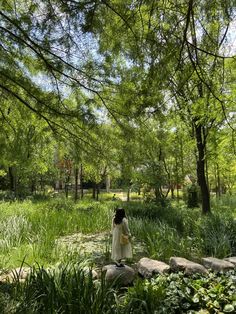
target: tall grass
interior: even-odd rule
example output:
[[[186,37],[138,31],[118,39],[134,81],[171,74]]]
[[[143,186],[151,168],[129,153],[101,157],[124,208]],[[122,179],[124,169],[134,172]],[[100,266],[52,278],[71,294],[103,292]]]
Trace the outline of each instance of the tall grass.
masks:
[[[62,236],[78,233],[86,234],[109,233],[114,207],[121,203],[112,201],[100,202],[86,200],[75,203],[69,199],[59,197],[54,199],[37,201],[31,200],[20,202],[0,202],[0,268],[20,266],[19,265],[24,258],[31,265],[37,262],[44,265],[53,264],[64,256],[76,258],[73,252],[56,248],[56,240]],[[203,256],[210,255],[218,257],[224,257],[236,254],[236,227],[233,219],[234,207],[230,206],[226,208],[230,201],[225,197],[226,204],[222,200],[214,204],[212,216],[202,216],[200,209],[187,209],[183,203],[172,203],[168,201],[161,204],[145,204],[137,201],[123,204],[127,212],[131,232],[135,237],[134,241],[141,242],[143,249],[143,255],[167,261],[172,256],[182,256],[197,260]],[[108,260],[110,255],[110,242],[104,238],[104,260]]]
[[[36,262],[46,265],[55,262],[57,259],[55,247],[55,240],[61,236],[80,232],[85,234],[102,232],[110,230],[112,212],[114,204],[107,202],[106,204],[102,203],[87,201],[74,204],[73,202],[62,199],[34,203],[30,201],[7,203],[0,203],[0,246],[1,250],[0,259],[0,267],[13,267],[18,266],[25,257],[28,264]]]
[[[117,309],[117,294],[115,289],[112,284],[105,281],[104,275],[101,276],[100,280],[93,280],[92,270],[85,270],[84,266],[86,265],[85,261],[74,263],[69,263],[65,265],[60,264],[52,269],[48,270],[42,267],[34,267],[24,283],[20,283],[18,277],[8,291],[4,290],[2,286],[0,288],[0,296],[4,296],[2,303],[0,297],[0,308],[2,308],[2,313],[20,313],[24,314],[41,313],[63,313],[67,314],[74,313],[89,313],[93,314],[108,313],[118,313]],[[8,301],[8,306],[5,302],[6,298]]]
[[[163,206],[152,204],[134,204],[127,205],[129,216],[131,217],[130,222],[131,228],[136,238],[143,242],[145,249],[144,253],[150,257],[167,261],[172,256],[182,256],[193,260],[200,261],[202,256],[214,256],[220,258],[236,255],[236,222],[234,218],[235,207],[227,206],[229,200],[225,197],[226,203],[220,200],[220,203],[214,203],[211,215],[202,215],[201,210],[197,208],[193,209],[189,209],[182,203],[172,205],[167,203],[167,205]]]
[[[92,273],[84,270],[84,266],[93,267],[97,261],[90,256],[82,256],[80,252],[56,246],[56,240],[60,237],[77,233],[85,235],[104,233],[104,261],[109,261],[111,243],[108,235],[114,208],[121,203],[112,201],[100,202],[88,200],[76,202],[62,198],[36,201],[30,200],[22,202],[0,203],[0,268],[11,268],[21,265],[22,261],[34,266],[31,274],[23,284],[17,281],[12,285],[5,284],[0,286],[0,313],[16,313],[108,313],[120,314],[131,313],[155,313],[156,308],[161,313],[175,313],[175,309],[182,309],[183,300],[194,308],[196,299],[194,294],[190,296],[194,298],[188,301],[189,294],[185,291],[193,292],[191,286],[184,287],[188,279],[172,275],[149,282],[136,282],[133,287],[129,288],[127,294],[111,285],[107,284],[102,275],[101,280],[92,280]],[[137,201],[129,203],[122,203],[126,210],[129,220],[129,226],[134,237],[133,246],[138,242],[142,243],[142,256],[146,256],[167,262],[171,256],[181,256],[198,261],[201,257],[211,255],[221,258],[232,255],[236,255],[236,223],[234,219],[235,211],[234,203],[227,198],[214,203],[211,215],[202,216],[200,209],[189,209],[182,203],[145,204]],[[197,304],[196,308],[200,309],[202,304]],[[222,287],[228,283],[224,280]],[[213,279],[214,286],[217,279]],[[226,302],[222,302],[222,309]],[[192,283],[198,285],[199,281]],[[204,279],[201,279],[204,287]]]

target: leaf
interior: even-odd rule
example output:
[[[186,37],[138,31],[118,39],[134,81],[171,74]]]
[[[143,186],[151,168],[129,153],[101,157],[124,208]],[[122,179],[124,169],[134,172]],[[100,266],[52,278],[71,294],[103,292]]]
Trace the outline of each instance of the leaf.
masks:
[[[196,295],[194,295],[193,300],[192,298],[193,303],[199,303],[199,297]]]
[[[233,305],[231,304],[226,304],[224,307],[223,311],[227,313],[230,312],[234,312],[234,308],[235,309]]]

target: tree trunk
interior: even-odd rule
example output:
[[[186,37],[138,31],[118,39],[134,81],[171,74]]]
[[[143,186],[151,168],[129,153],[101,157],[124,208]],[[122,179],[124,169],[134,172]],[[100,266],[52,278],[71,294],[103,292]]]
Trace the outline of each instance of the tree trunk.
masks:
[[[17,197],[18,192],[17,189],[18,188],[17,184],[17,180],[16,169],[13,167],[9,167],[8,169],[9,177],[10,185],[10,189],[13,193],[14,191],[14,197]]]
[[[78,184],[79,170],[77,166],[76,165],[75,172],[75,193],[74,197],[75,203],[78,199]]]
[[[83,166],[81,163],[80,170],[80,192],[81,198],[82,200],[84,195],[83,186]]]
[[[210,213],[211,209],[210,208],[210,197],[206,179],[205,168],[205,158],[204,160],[205,154],[205,144],[203,140],[202,129],[202,125],[200,124],[195,124],[196,138],[198,155],[197,166],[197,173],[198,183],[200,187],[201,192],[202,204],[202,213],[205,214]]]
[[[154,190],[155,195],[155,199],[157,202],[163,198],[160,188],[161,187],[156,187]]]
[[[175,198],[174,195],[174,185],[172,182],[170,186],[171,194],[171,198],[174,199]]]
[[[69,190],[70,175],[68,175],[65,182],[65,190],[66,198],[68,198]]]
[[[176,179],[176,184],[177,196],[177,200],[179,203],[179,179],[178,164],[178,160],[176,154],[175,157],[175,161],[176,171],[175,175]]]
[[[177,202],[179,202],[179,197],[180,199],[179,194],[179,185],[178,182],[176,186],[177,194]]]
[[[127,192],[127,202],[131,201],[130,200],[130,187],[129,185]]]
[[[94,199],[96,199],[96,183],[93,183],[92,197]]]
[[[67,199],[68,197],[68,184],[66,182],[65,187],[65,193]]]
[[[11,191],[14,191],[14,179],[13,168],[11,167],[8,168],[9,182],[9,187]]]
[[[220,177],[219,166],[217,162],[217,169],[216,167],[217,177],[217,181],[216,190],[216,194],[219,198],[221,195],[221,184]]]
[[[100,188],[100,184],[96,184],[96,199],[98,202],[99,198]]]
[[[208,166],[208,161],[206,153],[206,148],[205,151],[205,166],[206,178],[206,182],[210,193],[209,183],[209,179]]]
[[[182,176],[181,181],[181,183],[183,183],[184,177],[184,157],[183,144],[183,140],[181,136],[180,139],[180,154],[181,170],[181,178]]]
[[[106,192],[109,193],[110,191],[110,177],[108,174],[106,177]]]

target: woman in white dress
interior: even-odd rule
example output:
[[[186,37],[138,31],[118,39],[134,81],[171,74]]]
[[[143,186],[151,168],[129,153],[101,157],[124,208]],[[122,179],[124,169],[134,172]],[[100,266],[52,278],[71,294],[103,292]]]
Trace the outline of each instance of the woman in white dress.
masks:
[[[123,208],[119,208],[115,210],[115,215],[112,220],[112,249],[111,258],[115,261],[117,266],[120,267],[125,266],[121,263],[122,259],[124,259],[128,258],[132,258],[132,247],[130,242],[131,236],[130,229],[129,231],[128,221],[126,217],[125,211]]]

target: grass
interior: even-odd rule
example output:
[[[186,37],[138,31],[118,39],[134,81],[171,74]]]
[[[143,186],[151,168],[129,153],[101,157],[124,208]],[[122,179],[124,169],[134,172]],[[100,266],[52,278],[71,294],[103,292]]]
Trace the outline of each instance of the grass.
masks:
[[[108,260],[109,256],[110,244],[105,235],[109,233],[114,208],[121,203],[112,201],[102,201],[98,202],[86,199],[75,204],[72,200],[59,197],[55,198],[37,201],[33,200],[28,200],[21,202],[0,202],[0,268],[10,268],[19,266],[23,258],[28,264],[32,265],[36,262],[42,265],[54,264],[64,256],[70,256],[71,252],[65,251],[61,248],[57,249],[55,242],[58,238],[76,233],[85,234],[104,234],[104,260]],[[222,258],[236,254],[236,224],[233,218],[235,214],[234,199],[226,197],[219,200],[213,199],[213,214],[208,217],[202,217],[200,209],[188,209],[183,202],[166,202],[158,204],[146,204],[136,201],[122,204],[126,209],[129,220],[130,229],[134,237],[134,244],[138,242],[143,244],[143,256],[147,256],[165,261],[168,261],[171,256],[181,256],[198,261],[203,256],[211,255]]]
[[[54,249],[55,245],[55,240],[61,236],[81,232],[79,233],[89,234],[107,231],[110,229],[112,212],[114,204],[91,202],[86,201],[77,204],[61,199],[36,203],[29,201],[9,203],[0,203],[0,245],[1,253],[0,258],[1,268],[17,267],[25,257],[26,262],[30,264],[37,262],[45,265],[53,263],[57,260],[57,255]]]
[[[59,264],[49,270],[39,266],[33,268],[30,274],[24,282],[20,283],[17,277],[12,285],[7,288],[0,285],[0,307],[2,307],[2,313],[20,313],[24,314],[39,313],[88,313],[94,314],[107,313],[115,313],[114,309],[116,306],[116,292],[111,284],[107,283],[103,274],[98,282],[94,280],[91,269],[85,268],[87,261],[78,261],[75,263]]]
[[[183,311],[183,305],[191,309],[207,308],[211,306],[215,309],[236,308],[232,294],[233,284],[227,277],[221,278],[218,282],[216,277],[207,279],[207,284],[204,278],[198,278],[194,281],[190,281],[181,275],[166,277],[161,277],[152,281],[136,281],[134,286],[122,291],[113,286],[106,283],[103,277],[99,280],[93,280],[91,272],[84,272],[84,267],[100,267],[102,262],[109,262],[111,242],[108,235],[111,227],[111,218],[115,207],[122,203],[109,200],[105,194],[103,200],[98,202],[86,199],[75,204],[71,199],[58,198],[36,200],[32,199],[20,202],[0,202],[0,268],[4,269],[9,268],[19,267],[23,261],[33,267],[33,272],[23,285],[17,281],[12,285],[0,285],[0,309],[1,313],[109,313],[123,314],[128,313],[153,313],[157,307],[160,313]],[[142,244],[139,254],[133,256],[136,262],[142,255],[168,262],[170,256],[182,256],[198,262],[201,257],[210,255],[222,258],[231,255],[236,255],[236,223],[234,219],[236,210],[234,198],[225,197],[221,199],[213,199],[213,214],[208,216],[202,216],[200,208],[188,209],[183,202],[165,202],[158,204],[145,204],[136,200],[130,203],[122,202],[127,212],[131,232],[134,237],[133,246],[138,243]],[[81,250],[74,250],[72,246],[58,246],[57,239],[73,238],[76,233],[80,236],[78,242],[72,243],[75,249],[84,240],[84,245],[88,245],[89,241],[95,241],[95,247],[99,236],[103,239],[100,260],[90,254],[86,255]],[[208,296],[213,305],[208,305],[201,294],[202,288],[207,289],[208,282],[212,293]],[[201,290],[198,294],[195,288],[198,284],[202,285]],[[215,291],[215,287],[219,287],[219,291]]]

